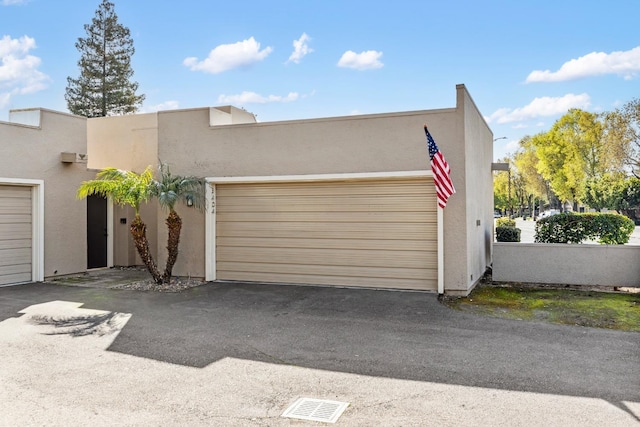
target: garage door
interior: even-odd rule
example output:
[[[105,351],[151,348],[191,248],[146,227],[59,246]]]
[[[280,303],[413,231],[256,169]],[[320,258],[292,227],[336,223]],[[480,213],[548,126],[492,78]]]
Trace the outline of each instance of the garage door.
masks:
[[[32,187],[0,185],[0,285],[32,281]]]
[[[217,279],[286,283],[316,284],[430,290],[437,291],[437,222],[435,189],[431,179],[405,180],[292,183],[218,184],[216,188],[216,261]]]

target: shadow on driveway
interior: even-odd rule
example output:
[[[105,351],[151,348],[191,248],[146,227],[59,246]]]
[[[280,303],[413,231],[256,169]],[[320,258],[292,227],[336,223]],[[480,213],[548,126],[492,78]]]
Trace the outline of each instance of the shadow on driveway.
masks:
[[[83,302],[83,308],[131,314],[131,318],[107,350],[180,365],[201,368],[226,357],[373,376],[508,390],[558,394],[604,399],[621,408],[623,401],[640,402],[640,334],[624,332],[482,317],[450,310],[438,303],[436,295],[426,293],[247,284],[209,284],[178,294],[155,293],[70,287],[44,284],[0,288],[0,320],[19,316],[18,311],[34,304],[57,300]]]

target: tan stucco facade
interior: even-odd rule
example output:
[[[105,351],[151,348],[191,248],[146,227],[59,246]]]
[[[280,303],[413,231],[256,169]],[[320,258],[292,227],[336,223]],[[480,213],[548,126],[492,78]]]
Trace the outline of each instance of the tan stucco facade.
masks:
[[[32,182],[34,180],[43,182],[43,199],[42,214],[44,218],[43,252],[44,262],[44,278],[86,271],[87,264],[86,223],[86,201],[76,199],[76,190],[82,181],[93,177],[93,173],[88,172],[84,163],[61,163],[61,152],[86,154],[86,119],[71,115],[43,109],[13,111],[11,118],[14,122],[0,122],[0,180]]]
[[[448,293],[467,293],[477,282],[491,263],[492,215],[492,133],[464,86],[457,85],[456,108],[382,114],[222,126],[209,126],[209,109],[162,112],[158,114],[158,155],[169,162],[176,173],[212,177],[237,177],[413,171],[429,168],[429,159],[422,127],[426,123],[451,166],[453,182],[457,190],[444,211],[444,286]],[[191,209],[182,209],[180,214],[185,216],[182,252],[175,269],[178,274],[204,275],[205,240],[202,235],[204,216]],[[167,235],[163,226],[158,228],[158,241],[163,242]]]
[[[422,128],[425,122],[451,167],[453,181],[458,193],[451,197],[442,215],[444,287],[445,292],[467,294],[491,263],[492,219],[492,133],[464,86],[459,84],[456,88],[456,104],[453,108],[392,113],[259,123],[251,113],[232,107],[202,108],[93,119],[86,119],[50,112],[44,113],[40,127],[0,124],[0,140],[16,139],[14,153],[0,160],[25,157],[29,145],[45,138],[50,154],[34,164],[27,177],[57,178],[47,202],[61,194],[70,194],[72,200],[65,199],[69,206],[78,206],[73,221],[68,220],[69,209],[48,219],[48,244],[80,227],[84,220],[84,204],[74,198],[78,183],[105,166],[142,171],[146,166],[157,167],[159,159],[169,164],[173,173],[206,177],[242,177],[324,176],[392,174],[430,170],[426,141]],[[183,220],[180,254],[173,273],[184,276],[205,277],[207,245],[205,233],[206,213],[180,205],[177,209]],[[140,264],[128,234],[133,212],[128,208],[114,207],[113,212],[113,265]],[[162,266],[165,261],[166,228],[164,224],[165,213],[151,203],[143,209],[142,216],[147,224],[152,251]],[[73,253],[68,258],[73,260],[60,271],[82,270],[86,247],[79,232],[77,244],[64,246]],[[63,165],[59,161],[60,151],[87,152],[88,164]],[[52,252],[47,259],[47,269],[51,269],[60,262]],[[66,221],[64,228],[54,225]]]

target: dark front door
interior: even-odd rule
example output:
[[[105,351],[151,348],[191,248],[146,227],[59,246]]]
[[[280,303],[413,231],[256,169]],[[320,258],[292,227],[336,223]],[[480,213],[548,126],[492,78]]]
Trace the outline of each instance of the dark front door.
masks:
[[[97,195],[92,195],[87,198],[87,269],[106,267],[107,263],[107,199]]]

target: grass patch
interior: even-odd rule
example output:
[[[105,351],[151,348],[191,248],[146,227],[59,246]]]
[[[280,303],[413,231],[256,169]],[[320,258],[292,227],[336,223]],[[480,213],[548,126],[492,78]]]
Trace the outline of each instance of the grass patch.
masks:
[[[632,294],[555,289],[539,289],[480,285],[466,298],[444,298],[443,303],[452,308],[501,318],[540,321],[562,324],[640,332],[640,294]]]

